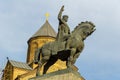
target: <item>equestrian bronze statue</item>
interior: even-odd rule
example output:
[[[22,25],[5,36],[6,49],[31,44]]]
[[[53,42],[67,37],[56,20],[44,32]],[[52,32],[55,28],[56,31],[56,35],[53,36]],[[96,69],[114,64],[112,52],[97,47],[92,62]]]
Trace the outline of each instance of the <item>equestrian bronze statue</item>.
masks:
[[[41,66],[42,68],[42,65],[46,63],[46,65],[49,61],[49,65],[47,65],[46,69],[44,66],[43,74],[45,74],[49,67],[55,63],[58,59],[61,59],[62,61],[66,61],[66,64],[67,68],[72,68],[72,67],[76,61],[76,60],[79,56],[82,51],[83,51],[84,45],[84,40],[89,36],[95,31],[95,25],[91,22],[85,21],[87,22],[82,22],[76,26],[74,30],[71,33],[67,32],[66,35],[61,35],[59,31],[58,32],[59,37],[53,42],[51,42],[47,43],[40,48],[38,48],[35,54],[35,58],[34,61],[37,65],[38,63],[38,66],[36,76],[39,76],[40,75],[40,71],[39,73]],[[63,22],[61,22],[60,27],[65,27],[66,27],[66,21],[64,24],[64,20]],[[63,5],[60,11],[63,11],[63,7],[64,9]],[[42,55],[42,57],[40,60],[40,55]],[[69,27],[68,29],[67,27],[68,30],[69,32]],[[65,32],[61,33],[64,34],[64,33]],[[62,23],[62,26],[61,25]],[[67,26],[68,27],[68,24]]]

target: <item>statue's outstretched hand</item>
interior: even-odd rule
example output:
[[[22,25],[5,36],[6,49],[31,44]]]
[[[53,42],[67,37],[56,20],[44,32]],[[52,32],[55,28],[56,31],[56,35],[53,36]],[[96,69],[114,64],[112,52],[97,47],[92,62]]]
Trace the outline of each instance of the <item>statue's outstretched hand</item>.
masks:
[[[64,4],[61,8],[61,11],[64,11]]]

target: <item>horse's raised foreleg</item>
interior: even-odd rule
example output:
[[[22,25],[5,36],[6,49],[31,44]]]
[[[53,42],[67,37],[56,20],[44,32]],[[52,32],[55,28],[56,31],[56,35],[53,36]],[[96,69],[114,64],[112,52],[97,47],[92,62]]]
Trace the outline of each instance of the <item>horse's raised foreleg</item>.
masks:
[[[76,52],[76,49],[74,48],[72,48],[70,54],[69,58],[68,56],[67,67],[70,68],[71,68],[73,64],[73,60],[74,58],[73,57]]]
[[[73,58],[72,64],[75,64],[77,58],[79,57],[80,53],[79,52],[75,54]]]

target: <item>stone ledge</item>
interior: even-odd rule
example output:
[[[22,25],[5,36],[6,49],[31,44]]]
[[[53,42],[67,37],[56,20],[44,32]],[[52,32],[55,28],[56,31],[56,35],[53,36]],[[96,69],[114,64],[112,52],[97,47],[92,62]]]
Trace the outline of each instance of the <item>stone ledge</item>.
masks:
[[[80,74],[79,72],[73,70],[68,68],[69,69],[65,69],[63,70],[57,71],[50,73],[42,75],[38,77],[35,77],[28,80],[84,80],[84,79]]]

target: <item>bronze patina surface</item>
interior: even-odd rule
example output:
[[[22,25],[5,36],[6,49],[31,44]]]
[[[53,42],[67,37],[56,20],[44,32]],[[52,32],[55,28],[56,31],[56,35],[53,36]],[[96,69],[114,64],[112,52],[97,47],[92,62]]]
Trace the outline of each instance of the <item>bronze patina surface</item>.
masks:
[[[57,37],[56,41],[47,43],[40,48],[38,48],[35,54],[35,58],[34,60],[37,65],[38,63],[38,69],[36,75],[36,76],[40,76],[40,72],[39,72],[41,67],[42,67],[43,64],[46,64],[44,65],[48,67],[44,67],[43,75],[44,74],[45,74],[49,67],[55,63],[58,59],[60,59],[67,62],[66,63],[67,68],[72,68],[73,64],[75,63],[77,58],[78,58],[84,47],[84,40],[89,36],[95,31],[95,25],[91,22],[85,21],[87,22],[82,22],[76,26],[74,30],[70,33],[70,30],[68,24],[67,26],[67,22],[68,16],[64,15],[62,19],[61,17],[62,13],[64,10],[64,6],[62,6],[58,15],[59,24]],[[40,60],[40,54],[42,54],[42,58]]]

